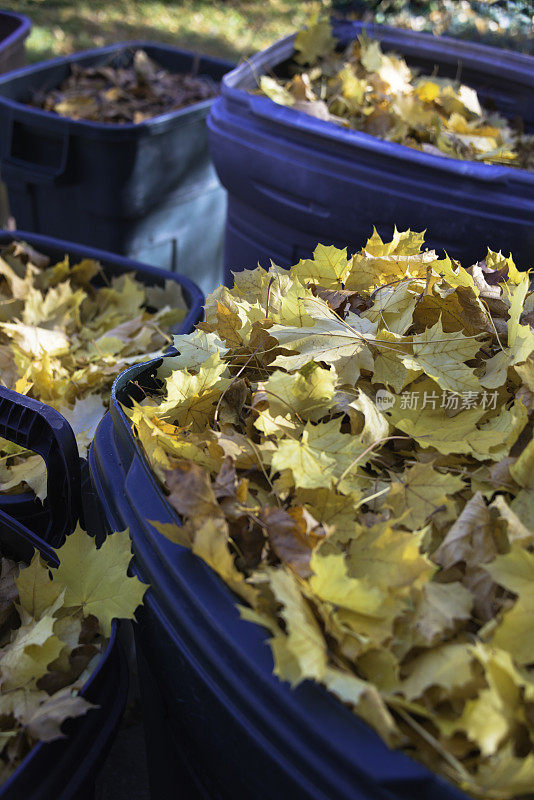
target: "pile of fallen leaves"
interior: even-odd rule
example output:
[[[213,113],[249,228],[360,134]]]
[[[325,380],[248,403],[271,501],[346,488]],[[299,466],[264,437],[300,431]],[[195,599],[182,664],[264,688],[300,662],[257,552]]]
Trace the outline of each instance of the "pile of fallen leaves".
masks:
[[[78,528],[58,552],[60,567],[49,569],[37,552],[28,567],[0,555],[0,784],[4,782],[39,741],[49,742],[62,737],[61,726],[66,719],[82,715],[94,707],[78,693],[98,663],[107,646],[113,617],[132,618],[135,610],[142,600],[146,587],[135,577],[128,577],[127,572],[131,556],[129,535],[126,531],[109,536],[98,551],[91,537]]]
[[[179,284],[167,280],[165,288],[145,286],[130,273],[107,280],[98,262],[90,259],[71,265],[68,257],[54,265],[26,244],[16,242],[0,251],[0,384],[53,406],[66,417],[73,428],[81,456],[85,456],[97,425],[107,408],[110,387],[116,375],[129,365],[153,357],[170,341],[167,330],[185,317],[186,309]],[[20,447],[0,438],[0,492],[19,491],[25,482],[42,500],[46,495],[46,471],[41,456],[31,455]],[[105,284],[98,287],[92,283],[98,278]]]
[[[31,104],[70,118],[96,121],[109,124],[140,123],[153,117],[183,108],[216,96],[212,85],[202,78],[193,74],[168,72],[149,57],[144,50],[136,50],[133,54],[131,65],[126,67],[115,67],[108,65],[85,67],[75,63],[71,65],[71,75],[57,88],[36,93]]]
[[[158,530],[203,558],[247,604],[242,617],[267,627],[277,675],[295,685],[308,678],[320,682],[376,729],[390,747],[400,747],[478,798],[503,800],[534,793],[534,446],[532,431],[534,415],[534,297],[527,274],[517,271],[512,258],[488,250],[486,258],[468,269],[423,247],[423,234],[395,231],[392,242],[383,242],[376,231],[357,255],[325,245],[287,271],[278,267],[236,273],[234,289],[219,287],[206,301],[206,319],[193,334],[175,337],[178,355],[166,358],[159,372],[162,389],[127,410],[135,432],[184,525],[153,522]]]
[[[455,80],[439,77],[438,73],[430,76],[417,75],[400,56],[382,51],[380,42],[362,35],[341,52],[336,51],[336,42],[328,22],[321,22],[299,32],[295,39],[295,55],[294,75],[288,80],[267,76],[260,77],[260,90],[275,102],[340,125],[432,154],[528,169],[534,169],[534,137],[511,127],[508,121],[497,113],[483,108],[474,89]]]

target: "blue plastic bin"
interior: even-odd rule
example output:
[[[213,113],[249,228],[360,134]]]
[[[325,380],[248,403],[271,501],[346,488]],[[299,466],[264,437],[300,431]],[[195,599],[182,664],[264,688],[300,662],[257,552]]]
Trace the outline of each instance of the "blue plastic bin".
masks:
[[[129,682],[127,666],[118,638],[118,623],[114,622],[109,643],[96,668],[82,689],[81,695],[97,706],[82,717],[65,721],[63,728],[66,738],[36,745],[6,782],[0,786],[0,800],[90,800],[94,799],[95,779],[108,753],[125,708]],[[35,547],[51,565],[58,565],[57,556],[50,546],[10,515],[0,509],[0,547],[3,554],[19,560],[30,561]],[[42,439],[50,432],[51,422],[46,406],[38,403],[39,409],[21,405],[21,396],[0,387],[1,413],[14,419],[24,414],[28,428],[40,429]],[[73,518],[79,516],[77,488],[74,483],[62,501],[67,508],[67,516]],[[59,530],[49,538],[62,538],[63,531]],[[10,437],[9,431],[4,430],[2,436]],[[11,416],[6,408],[11,405]]]
[[[19,434],[19,444],[40,453],[46,459],[56,458],[49,473],[48,497],[43,504],[31,493],[11,494],[0,494],[0,508],[23,523],[35,533],[48,541],[52,527],[56,532],[67,528],[68,507],[65,503],[62,481],[69,480],[68,471],[73,469],[78,460],[76,444],[70,427],[61,415],[50,408],[46,413],[57,421],[56,427],[51,433],[55,440],[53,453],[48,453],[53,444],[45,438],[36,440],[34,448],[28,442],[29,431],[24,428],[26,420],[22,419]],[[98,260],[102,266],[104,276],[108,279],[126,273],[133,272],[138,280],[147,285],[164,285],[165,280],[175,280],[181,287],[189,310],[185,319],[171,330],[175,334],[189,332],[202,316],[204,297],[198,286],[185,277],[122,257],[57,239],[28,233],[24,231],[0,231],[0,248],[15,240],[24,241],[51,259],[52,263],[62,260],[67,253],[73,264],[85,258]],[[12,422],[6,407],[2,407],[0,394],[0,436],[5,436],[6,424]],[[86,478],[84,467],[82,479],[87,490],[84,494],[84,503],[90,502],[91,497],[90,483]],[[50,518],[50,503],[58,509],[58,514],[64,513],[64,518]],[[97,275],[94,285],[104,285],[105,278]],[[26,398],[27,403],[37,408],[43,407],[40,403]],[[63,464],[60,458],[69,452]]]
[[[152,389],[160,360],[130,368],[119,376],[113,385],[111,409],[98,427],[89,455],[91,477],[104,506],[109,528],[129,526],[134,552],[133,568],[142,580],[150,582],[136,634],[152,794],[152,798],[170,798],[187,781],[187,797],[214,800],[385,800],[466,800],[465,795],[399,751],[390,751],[380,737],[320,686],[307,682],[293,690],[272,674],[273,664],[264,629],[239,619],[235,597],[221,579],[188,549],[174,544],[155,531],[148,521],[179,522],[175,511],[171,508],[131,431],[130,422],[119,405]]]
[[[359,251],[376,225],[380,234],[390,237],[395,223],[398,229],[427,230],[426,242],[469,264],[485,256],[480,244],[508,253],[512,250],[520,266],[531,267],[534,250],[534,172],[432,155],[339,126],[277,104],[266,97],[250,93],[263,73],[279,70],[293,54],[292,35],[240,65],[223,79],[220,98],[214,104],[208,120],[211,154],[220,180],[229,192],[225,252],[225,282],[231,283],[231,272],[261,264],[268,267],[270,259],[285,267],[311,254],[318,241]],[[527,131],[534,132],[534,58],[480,45],[403,30],[346,21],[337,23],[333,31],[344,46],[363,32],[381,41],[385,51],[394,50],[405,57],[409,65],[430,74],[437,68],[439,76],[455,77],[461,67],[461,81],[475,88],[483,102],[491,100],[506,117],[523,117]]]
[[[213,100],[208,100],[135,124],[113,124],[71,119],[26,104],[36,91],[55,88],[69,75],[71,66],[123,65],[131,61],[134,49],[143,48],[151,58],[172,72],[194,71],[216,83],[233,65],[228,61],[202,56],[167,45],[138,41],[113,45],[29,66],[0,78],[0,168],[9,193],[11,211],[19,228],[100,248],[193,277],[197,283],[210,290],[219,281],[226,199],[209,158],[205,119]]]

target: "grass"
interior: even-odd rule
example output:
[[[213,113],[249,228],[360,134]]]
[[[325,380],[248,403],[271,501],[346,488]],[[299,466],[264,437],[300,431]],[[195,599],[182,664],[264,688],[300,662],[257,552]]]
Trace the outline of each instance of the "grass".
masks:
[[[248,56],[307,23],[312,15],[319,12],[328,13],[333,6],[343,6],[342,0],[222,0],[211,2],[204,0],[96,0],[3,0],[2,8],[26,14],[33,20],[33,30],[27,42],[27,59],[32,62],[89,48],[131,39],[151,39],[235,60]],[[516,13],[504,20],[502,33],[510,34],[515,20],[520,27],[520,34],[511,45],[515,49],[526,36],[529,51],[534,52],[533,25],[527,25],[525,13]],[[410,7],[408,0],[360,0],[355,6],[381,9],[384,5],[387,20],[405,26],[407,20],[395,19],[399,8]],[[416,16],[416,22],[425,22],[439,32],[432,20],[437,11],[429,14],[430,7],[449,9],[457,0],[429,0],[425,18]],[[454,14],[445,26],[451,32],[457,22]],[[515,0],[515,5],[529,4],[531,0]],[[494,12],[504,13],[497,1]],[[491,11],[496,0],[486,0]],[[473,9],[482,3],[471,2]],[[470,29],[463,34],[471,38]]]
[[[235,60],[246,57],[305,24],[312,14],[331,5],[311,0],[222,0],[214,3],[201,0],[184,0],[180,2],[162,2],[150,0],[4,0],[1,8],[29,15],[33,22],[33,30],[27,42],[27,59],[31,62],[120,41],[139,39],[155,40]]]

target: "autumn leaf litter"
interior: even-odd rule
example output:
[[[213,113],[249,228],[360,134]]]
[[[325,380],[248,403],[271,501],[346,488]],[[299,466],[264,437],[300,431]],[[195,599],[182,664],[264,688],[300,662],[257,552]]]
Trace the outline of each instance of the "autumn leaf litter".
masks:
[[[308,678],[321,683],[376,729],[390,747],[401,747],[475,797],[506,800],[534,792],[534,658],[531,651],[534,604],[533,501],[534,334],[531,327],[534,298],[527,273],[518,272],[511,257],[489,251],[482,261],[468,268],[424,248],[423,234],[396,231],[391,242],[384,242],[375,231],[363,249],[352,257],[332,246],[318,245],[314,255],[286,271],[276,266],[237,273],[233,290],[221,286],[206,299],[206,319],[193,333],[174,338],[178,354],[165,359],[159,373],[162,389],[125,410],[150,463],[183,524],[151,522],[158,530],[204,559],[239,597],[242,617],[267,629],[276,675],[295,686]]]

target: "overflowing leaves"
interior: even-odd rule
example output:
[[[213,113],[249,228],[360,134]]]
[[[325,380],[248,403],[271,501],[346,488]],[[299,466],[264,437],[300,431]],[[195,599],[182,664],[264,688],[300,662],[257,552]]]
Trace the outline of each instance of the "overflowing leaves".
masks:
[[[105,651],[113,618],[132,618],[135,610],[141,602],[146,588],[136,577],[128,577],[127,572],[131,556],[129,535],[126,531],[110,535],[98,551],[93,539],[78,528],[58,551],[60,566],[51,570],[36,551],[29,567],[0,555],[0,784],[6,780],[37,742],[49,742],[64,736],[60,727],[66,719],[83,715],[94,706],[80,695],[80,691]]]
[[[275,266],[236,273],[233,290],[220,286],[206,301],[206,319],[194,333],[174,338],[178,354],[165,359],[159,373],[161,390],[126,409],[134,430],[183,524],[151,522],[158,530],[204,559],[243,601],[242,617],[267,628],[277,676],[294,686],[309,678],[321,683],[377,730],[387,744],[405,750],[477,798],[504,800],[534,793],[534,623],[533,480],[534,334],[531,326],[534,301],[527,274],[518,272],[511,257],[489,251],[484,260],[468,268],[424,248],[423,234],[396,231],[387,243],[375,231],[363,249],[352,257],[332,246],[318,245],[313,258],[302,260],[288,271]]]
[[[390,52],[383,53],[380,42],[363,35],[339,53],[328,22],[320,22],[298,33],[295,39],[295,63],[292,77],[288,80],[267,76],[260,77],[260,91],[276,102],[319,118],[390,141],[432,154],[530,169],[534,168],[534,137],[523,133],[496,112],[483,108],[474,89],[457,80],[442,77],[437,74],[421,75],[409,67],[404,59]]]
[[[81,457],[85,455],[98,423],[105,412],[113,379],[127,365],[153,357],[170,339],[167,330],[185,317],[186,309],[179,285],[169,280],[164,287],[146,286],[136,279],[134,274],[124,274],[108,281],[98,262],[88,259],[71,265],[68,257],[53,265],[43,256],[24,243],[14,242],[0,252],[0,384],[53,406],[65,416],[74,430]],[[27,484],[42,500],[46,495],[46,472],[41,457],[29,453],[18,446],[0,439],[0,492],[17,492]]]
[[[205,79],[194,74],[169,72],[150,58],[144,50],[137,50],[130,56],[126,53],[128,66],[114,66],[107,64],[95,67],[84,67],[74,62],[71,66],[71,73],[57,89],[42,90],[34,95],[31,104],[66,117],[110,124],[139,123],[156,116],[180,109],[216,96],[215,88]]]

